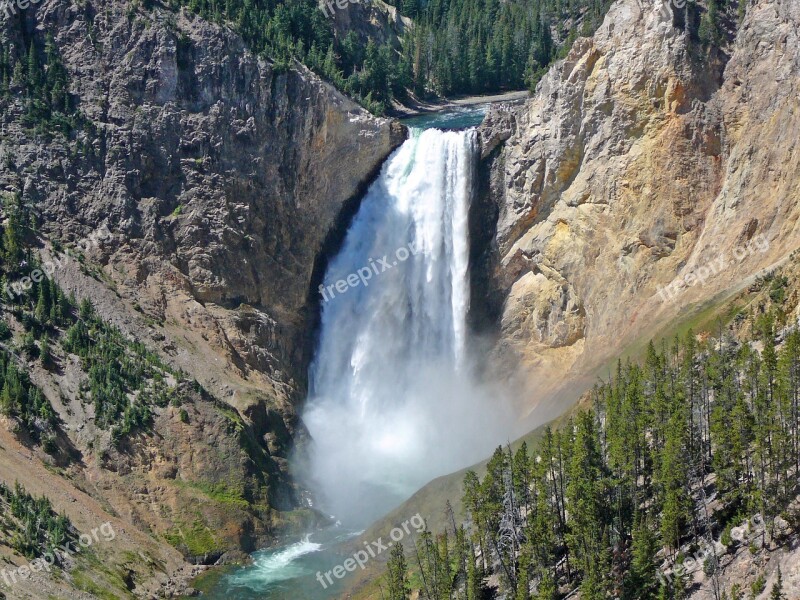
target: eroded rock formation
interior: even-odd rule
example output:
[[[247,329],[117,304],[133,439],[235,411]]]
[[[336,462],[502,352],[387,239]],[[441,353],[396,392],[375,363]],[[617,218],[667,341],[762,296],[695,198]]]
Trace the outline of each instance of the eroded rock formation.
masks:
[[[479,251],[478,275],[493,286],[495,302],[485,311],[499,323],[498,361],[519,360],[529,370],[531,384],[528,407],[552,395],[562,382],[593,371],[641,335],[650,334],[682,315],[687,308],[741,288],[752,275],[784,258],[800,244],[798,156],[793,147],[799,132],[798,89],[800,5],[790,0],[759,0],[750,4],[738,31],[722,51],[709,53],[686,33],[684,12],[661,0],[622,0],[613,5],[594,39],[578,39],[565,60],[553,67],[538,85],[537,92],[521,109],[495,109],[481,128],[485,171],[481,212],[491,222],[496,222],[495,234]],[[540,415],[550,417],[565,407],[551,404]]]

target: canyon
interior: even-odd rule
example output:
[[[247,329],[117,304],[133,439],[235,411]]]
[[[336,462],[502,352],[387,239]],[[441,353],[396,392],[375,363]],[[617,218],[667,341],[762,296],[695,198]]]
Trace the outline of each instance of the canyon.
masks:
[[[235,560],[325,520],[290,470],[292,454],[307,452],[311,439],[301,416],[321,319],[318,289],[369,186],[409,132],[392,118],[374,117],[299,63],[284,71],[249,50],[237,34],[183,10],[116,0],[100,5],[44,0],[32,10],[0,20],[0,39],[20,46],[51,33],[70,78],[70,90],[89,125],[76,136],[80,143],[36,134],[24,125],[21,100],[7,101],[0,122],[0,188],[35,206],[39,225],[37,251],[46,261],[101,230],[110,232],[99,243],[65,256],[53,279],[79,300],[90,298],[99,316],[201,386],[183,417],[177,406],[156,410],[151,433],[137,435],[120,449],[93,420],[78,396],[86,374],[64,354],[61,373],[28,361],[31,377],[55,408],[74,457],[63,463],[14,435],[11,420],[0,418],[0,478],[48,497],[82,531],[111,520],[119,540],[94,550],[108,569],[90,571],[91,586],[34,573],[23,597],[94,598],[93,585],[141,597],[186,593],[196,565]],[[511,382],[518,412],[531,429],[565,412],[617,356],[658,332],[745,290],[759,274],[784,264],[799,245],[800,158],[794,147],[800,133],[800,5],[794,0],[754,0],[719,49],[706,54],[687,33],[688,11],[661,0],[616,0],[595,36],[578,38],[522,105],[495,104],[477,130],[477,190],[469,212],[470,307],[465,319],[487,357],[482,371]],[[335,28],[390,40],[410,24],[378,0],[334,12]],[[722,257],[727,265],[666,301],[660,291]],[[211,542],[193,544],[189,531],[211,532]],[[22,564],[5,544],[0,553],[7,564]]]

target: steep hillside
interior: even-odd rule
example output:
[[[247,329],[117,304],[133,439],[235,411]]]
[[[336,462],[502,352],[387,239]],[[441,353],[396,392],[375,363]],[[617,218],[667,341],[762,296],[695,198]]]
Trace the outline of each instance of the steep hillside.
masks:
[[[397,8],[386,3],[381,0],[372,0],[368,2],[358,2],[350,3],[343,9],[339,9],[334,1],[332,8],[323,2],[325,14],[332,20],[334,32],[338,40],[344,41],[348,35],[355,35],[360,45],[365,48],[370,38],[377,45],[390,45],[398,51],[402,49],[401,39],[413,26],[412,20],[408,17],[403,16]]]
[[[710,48],[697,38],[696,18],[661,0],[623,0],[614,4],[594,38],[577,40],[567,58],[543,78],[534,97],[520,110],[495,110],[482,125],[484,168],[482,199],[474,210],[495,229],[476,231],[478,272],[473,286],[495,290],[473,311],[476,324],[493,329],[499,340],[496,364],[508,368],[509,361],[518,361],[530,370],[530,407],[555,394],[561,383],[589,373],[643,334],[652,333],[685,312],[686,308],[742,288],[757,271],[781,260],[798,245],[798,154],[792,150],[800,127],[797,74],[800,63],[797,41],[800,6],[791,0],[761,0],[749,3],[738,31],[733,21],[719,46]],[[537,423],[558,413],[563,407],[551,403],[539,412]]]
[[[644,502],[628,513],[616,494],[627,488],[618,474],[619,455],[632,448],[630,439],[614,448],[608,413],[596,401],[597,445],[577,421],[562,431],[585,462],[566,449],[565,473],[585,465],[588,479],[568,475],[566,510],[553,489],[560,479],[531,462],[542,478],[540,502],[553,505],[550,514],[534,505],[520,510],[524,523],[515,522],[509,484],[525,497],[518,475],[521,458],[495,460],[495,473],[472,483],[473,510],[465,514],[467,543],[450,527],[432,527],[434,535],[448,531],[447,541],[431,536],[407,556],[415,590],[447,580],[457,592],[476,599],[483,584],[512,597],[613,597],[652,598],[660,592],[653,582],[660,570],[668,580],[663,597],[736,597],[769,597],[782,570],[784,595],[798,595],[797,553],[795,440],[768,464],[786,464],[751,488],[745,482],[755,469],[738,479],[725,469],[725,433],[750,422],[743,412],[734,417],[715,380],[715,364],[734,365],[732,355],[717,355],[726,344],[756,365],[765,346],[779,345],[784,370],[797,338],[797,259],[800,182],[793,140],[798,136],[799,7],[796,2],[761,0],[738,8],[731,2],[717,34],[708,33],[707,2],[679,9],[667,2],[624,0],[615,3],[594,38],[577,40],[564,61],[552,67],[524,107],[494,107],[480,129],[483,155],[480,196],[471,213],[474,266],[472,324],[495,340],[495,354],[486,371],[514,374],[516,364],[527,374],[519,395],[535,426],[561,413],[598,379],[593,375],[620,354],[640,355],[641,341],[694,321],[704,325],[676,355],[684,357],[694,338],[702,345],[702,361],[689,367],[714,382],[698,413],[694,404],[686,413],[695,418],[706,409],[706,418],[675,429],[700,438],[709,450],[709,464],[698,466],[688,442],[672,444],[674,463],[653,471],[654,494],[643,492]],[[791,393],[770,405],[762,404],[764,392],[747,388],[770,377],[751,373],[740,388],[761,429],[744,453],[777,449],[769,427],[779,419],[781,431],[796,432],[796,413],[786,409]],[[451,477],[434,482],[375,527],[386,527],[416,510],[441,525],[445,500],[460,492]],[[600,396],[627,402],[641,385],[643,415],[655,411],[653,379],[619,379],[613,371]],[[682,509],[695,514],[670,531],[675,506],[664,510],[658,495],[677,482]],[[654,429],[641,436],[654,453],[666,452]],[[778,329],[769,335],[762,328],[767,311],[778,311]],[[470,574],[458,553],[473,548],[476,568]],[[618,433],[638,420],[628,413],[613,420]],[[360,597],[380,597],[375,582],[365,584]],[[520,533],[530,546],[515,551],[509,540]],[[647,515],[653,538],[630,515]],[[691,394],[673,391],[664,397],[678,403]],[[585,529],[600,514],[606,528]],[[554,567],[552,580],[534,565]],[[550,538],[566,522],[565,537]],[[652,457],[655,465],[663,465],[664,455]],[[622,529],[615,519],[630,518]],[[709,548],[718,568],[708,563]],[[733,380],[746,379],[741,369]]]
[[[287,475],[287,456],[303,433],[293,410],[305,392],[306,369],[317,311],[315,290],[328,251],[335,247],[365,185],[405,134],[395,123],[373,117],[301,66],[281,70],[250,52],[235,33],[185,12],[124,2],[96,4],[47,1],[0,18],[0,190],[3,196],[2,316],[10,362],[36,389],[5,405],[0,432],[0,478],[12,485],[16,479],[34,496],[43,494],[83,532],[111,519],[120,535],[114,544],[98,544],[93,552],[111,571],[93,568],[88,579],[69,566],[55,584],[39,572],[36,585],[16,586],[11,597],[79,597],[78,589],[113,587],[115,595],[146,595],[174,588],[188,561],[206,563],[269,543],[281,529],[311,518],[301,492]],[[40,295],[58,290],[65,303],[61,314],[37,311]],[[132,364],[159,364],[134,378],[113,372],[125,355]],[[70,330],[90,314],[92,326],[77,346]],[[114,408],[124,396],[138,401],[130,411]],[[13,564],[23,564],[18,553],[2,552]],[[0,545],[9,544],[13,532],[0,536]],[[91,313],[84,313],[82,301],[91,299]]]

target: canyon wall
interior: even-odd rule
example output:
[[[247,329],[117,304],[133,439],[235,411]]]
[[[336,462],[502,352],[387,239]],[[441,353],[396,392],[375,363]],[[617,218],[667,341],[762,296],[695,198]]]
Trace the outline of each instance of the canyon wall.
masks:
[[[528,375],[525,410],[542,404],[535,421],[555,416],[566,408],[559,396],[565,381],[590,384],[597,369],[635,340],[689,314],[689,310],[741,289],[756,273],[777,263],[800,245],[797,219],[800,214],[800,157],[794,147],[800,129],[798,32],[800,5],[792,0],[758,0],[749,4],[741,24],[729,23],[721,50],[708,51],[686,32],[691,15],[662,0],[621,0],[613,5],[594,39],[578,39],[565,59],[553,67],[538,85],[535,95],[521,108],[496,107],[481,127],[484,181],[475,213],[492,232],[475,251],[476,278],[491,290],[487,301],[475,307],[480,322],[497,326],[496,363],[507,370],[509,362],[518,362]]]
[[[17,479],[34,494],[58,490],[52,502],[83,530],[111,518],[123,533],[113,549],[97,549],[111,564],[132,571],[125,584],[146,595],[171,586],[185,574],[185,560],[208,563],[231,551],[252,551],[272,541],[280,529],[315,517],[304,513],[307,502],[287,472],[295,440],[305,435],[294,410],[304,396],[325,256],[337,246],[361,195],[388,155],[406,136],[396,121],[375,118],[299,64],[283,72],[250,52],[235,33],[183,11],[120,1],[98,3],[45,0],[36,6],[0,19],[0,43],[12,53],[52,42],[69,76],[69,92],[81,120],[72,138],[31,129],[25,121],[25,104],[14,82],[0,117],[0,191],[17,195],[37,216],[42,258],[59,260],[53,276],[65,291],[92,301],[99,315],[133,340],[140,341],[204,390],[186,393],[191,405],[157,409],[150,432],[115,446],[81,401],[86,375],[55,348],[56,360],[67,365],[58,373],[39,368],[33,360],[25,366],[55,409],[72,457],[57,464],[63,477],[45,469],[55,461],[40,449],[5,435],[0,450],[0,476],[10,483]],[[119,557],[125,552],[145,552],[149,559],[132,562]],[[39,575],[42,598],[56,589]]]
[[[65,242],[82,238],[104,226],[112,233],[90,256],[113,282],[121,296],[136,302],[143,315],[198,334],[188,342],[209,349],[215,362],[222,357],[228,370],[282,397],[292,396],[283,387],[302,389],[304,374],[293,370],[302,365],[315,262],[330,232],[391,150],[404,138],[402,130],[385,119],[376,119],[299,65],[283,74],[250,53],[236,35],[184,12],[136,11],[123,2],[99,6],[46,2],[8,34],[27,37],[52,32],[71,78],[71,91],[78,99],[78,108],[93,125],[80,141],[92,151],[77,161],[57,139],[46,146],[32,140],[6,115],[8,144],[14,143],[15,170],[3,173],[2,186],[24,188],[24,199],[38,204],[47,228]],[[269,371],[273,379],[259,379]]]

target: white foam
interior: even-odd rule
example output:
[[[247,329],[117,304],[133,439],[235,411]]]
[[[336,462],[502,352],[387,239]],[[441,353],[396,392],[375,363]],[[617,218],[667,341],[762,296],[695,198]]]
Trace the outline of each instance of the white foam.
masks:
[[[244,570],[228,575],[228,583],[235,587],[245,587],[257,591],[261,590],[273,583],[290,579],[306,574],[306,570],[296,564],[297,560],[302,557],[321,550],[322,545],[310,541],[310,534],[302,540],[279,550],[263,551],[255,554],[253,564]]]

